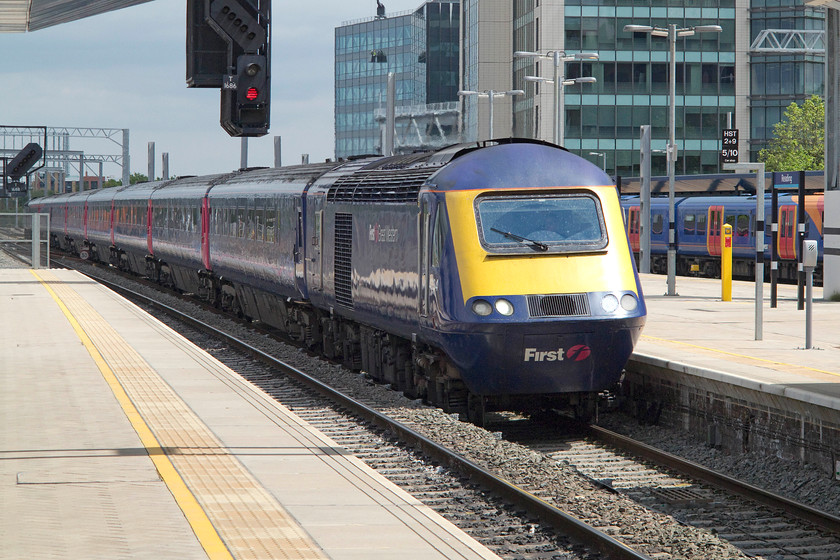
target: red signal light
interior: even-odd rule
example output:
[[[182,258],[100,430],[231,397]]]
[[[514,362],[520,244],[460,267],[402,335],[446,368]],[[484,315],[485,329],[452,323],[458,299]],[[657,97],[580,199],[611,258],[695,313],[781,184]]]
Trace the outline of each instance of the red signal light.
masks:
[[[246,99],[250,101],[252,101],[256,100],[259,95],[259,91],[254,87],[249,87],[246,93]]]

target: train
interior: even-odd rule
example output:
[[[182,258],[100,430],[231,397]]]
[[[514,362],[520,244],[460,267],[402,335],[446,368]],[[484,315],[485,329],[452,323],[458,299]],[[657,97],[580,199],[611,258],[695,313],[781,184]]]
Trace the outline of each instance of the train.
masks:
[[[675,228],[676,274],[720,277],[721,236],[723,224],[731,224],[732,231],[733,276],[748,279],[755,279],[757,195],[709,196],[675,196]],[[772,199],[769,193],[764,196],[764,243],[765,277],[769,275],[774,240],[776,245],[778,280],[797,283],[799,254],[798,229],[799,194],[787,192],[778,194],[776,232],[772,231]],[[650,272],[663,274],[667,272],[668,226],[669,202],[667,197],[651,197]],[[816,240],[818,244],[818,264],[814,271],[814,282],[822,283],[824,203],[823,193],[804,195],[803,239]],[[638,265],[641,226],[640,197],[625,195],[621,199],[627,234]]]
[[[599,167],[555,145],[537,141],[508,139],[456,145],[433,152],[274,168],[250,169],[202,177],[190,177],[32,199],[29,210],[50,214],[50,243],[77,256],[138,274],[274,328],[308,348],[407,394],[481,424],[489,411],[561,408],[583,418],[592,415],[599,394],[617,383],[645,324],[646,308],[614,184]]]

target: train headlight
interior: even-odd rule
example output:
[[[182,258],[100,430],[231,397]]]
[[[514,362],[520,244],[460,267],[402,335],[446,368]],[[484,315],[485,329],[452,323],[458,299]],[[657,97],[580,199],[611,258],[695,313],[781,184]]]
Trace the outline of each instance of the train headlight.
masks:
[[[622,308],[626,311],[631,312],[635,310],[638,306],[638,301],[636,297],[632,294],[626,294],[621,297],[620,303]]]
[[[617,297],[612,294],[607,294],[602,298],[601,305],[603,310],[608,313],[612,313],[615,312],[619,305],[619,301]]]
[[[480,316],[487,316],[491,314],[493,310],[493,308],[490,303],[481,299],[479,299],[474,301],[472,305],[472,309],[474,313]]]
[[[514,307],[512,303],[505,299],[498,299],[495,303],[495,307],[496,311],[502,315],[507,316],[511,316],[514,312]]]

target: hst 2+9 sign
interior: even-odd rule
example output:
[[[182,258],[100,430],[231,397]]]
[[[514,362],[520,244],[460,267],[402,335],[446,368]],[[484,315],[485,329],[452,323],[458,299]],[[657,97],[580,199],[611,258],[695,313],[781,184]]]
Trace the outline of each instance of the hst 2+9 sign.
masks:
[[[723,163],[739,163],[738,144],[738,129],[722,129],[722,138],[721,161]]]

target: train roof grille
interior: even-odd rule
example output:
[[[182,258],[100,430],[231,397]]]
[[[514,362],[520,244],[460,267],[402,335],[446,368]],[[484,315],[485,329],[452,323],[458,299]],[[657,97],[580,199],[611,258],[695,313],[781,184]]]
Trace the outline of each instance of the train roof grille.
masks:
[[[399,202],[416,201],[421,188],[437,168],[425,168],[421,169],[360,171],[356,173],[338,178],[328,191],[327,197],[328,201],[360,201]]]

